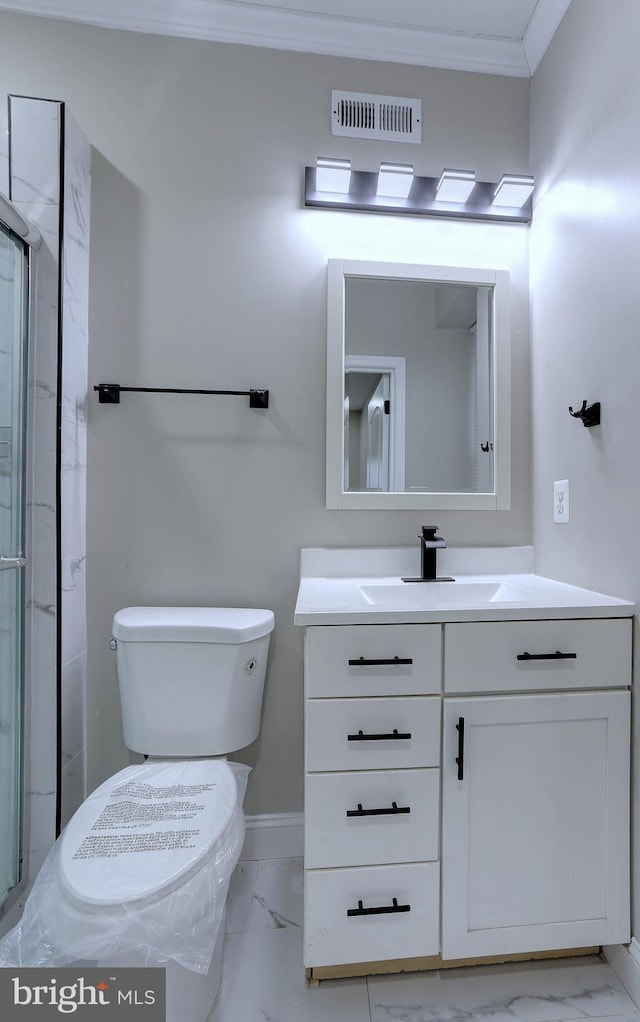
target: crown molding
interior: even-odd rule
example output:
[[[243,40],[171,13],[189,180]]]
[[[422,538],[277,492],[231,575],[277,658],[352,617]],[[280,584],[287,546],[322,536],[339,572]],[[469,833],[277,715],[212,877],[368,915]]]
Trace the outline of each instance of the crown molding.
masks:
[[[121,30],[363,59],[454,69],[479,73],[518,77],[531,77],[571,0],[540,0],[523,42],[474,37],[370,23],[342,18],[256,7],[219,0],[0,0],[0,10],[59,19]]]
[[[540,0],[536,8],[529,24],[523,41],[523,45],[531,76],[535,73],[554,35],[570,5],[572,0]]]

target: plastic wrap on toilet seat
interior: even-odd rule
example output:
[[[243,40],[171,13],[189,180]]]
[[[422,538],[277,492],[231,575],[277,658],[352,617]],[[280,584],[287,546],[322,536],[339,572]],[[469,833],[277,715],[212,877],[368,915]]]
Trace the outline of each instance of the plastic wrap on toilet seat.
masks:
[[[21,920],[0,942],[0,967],[64,966],[80,960],[100,960],[107,964],[110,955],[134,954],[148,966],[173,961],[187,969],[204,974],[208,971],[223,920],[229,880],[241,852],[245,830],[242,802],[250,767],[227,762],[236,782],[235,807],[231,806],[227,825],[207,857],[177,882],[162,889],[155,896],[108,904],[84,904],[70,893],[63,874],[61,850],[64,832],[51,849],[38,875],[25,905]],[[106,783],[118,782],[122,787],[146,778],[146,767],[129,767]],[[118,867],[116,857],[102,854],[95,869],[103,869],[110,881]],[[162,782],[162,764],[149,764],[148,770]],[[166,764],[176,769],[180,764]]]

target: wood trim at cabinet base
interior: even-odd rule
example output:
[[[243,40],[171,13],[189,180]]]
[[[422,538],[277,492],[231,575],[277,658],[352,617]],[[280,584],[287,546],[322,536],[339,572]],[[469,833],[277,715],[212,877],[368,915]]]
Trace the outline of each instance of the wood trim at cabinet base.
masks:
[[[585,947],[491,956],[467,959],[443,960],[440,955],[390,960],[308,968],[305,973],[311,983],[317,984],[320,980],[349,978],[363,976],[437,970],[470,966],[500,964],[511,962],[521,962],[535,960],[598,955],[602,949],[598,946]]]

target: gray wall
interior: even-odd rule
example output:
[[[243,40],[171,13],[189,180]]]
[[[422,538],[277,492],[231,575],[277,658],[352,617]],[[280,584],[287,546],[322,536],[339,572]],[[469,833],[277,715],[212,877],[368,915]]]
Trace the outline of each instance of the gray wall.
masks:
[[[523,544],[530,541],[528,354],[528,230],[523,227],[452,223],[302,210],[302,169],[319,155],[350,155],[356,168],[375,169],[381,159],[414,162],[417,173],[437,175],[444,166],[471,167],[485,181],[528,169],[529,81],[131,34],[0,13],[0,96],[9,92],[65,99],[93,145],[89,384],[113,381],[131,385],[270,389],[273,403],[267,412],[249,411],[246,399],[124,395],[118,408],[90,402],[88,422],[88,787],[129,762],[122,740],[114,660],[107,646],[113,612],[126,604],[194,603],[267,606],[276,614],[261,738],[240,756],[255,766],[246,801],[248,812],[294,812],[302,806],[302,634],[292,623],[301,546],[396,545],[412,543],[429,513],[329,512],[324,509],[326,258],[369,258],[507,268],[512,272],[514,434],[513,439],[513,509],[502,513],[439,512],[435,519],[451,545]],[[335,88],[423,97],[423,143],[420,147],[330,137],[330,89]]]
[[[636,335],[640,321],[640,137],[638,131],[640,72],[637,56],[640,10],[637,0],[583,0],[573,4],[533,80],[531,128],[532,172],[536,175],[537,196],[532,233],[532,329],[534,536],[538,572],[640,602],[640,530],[637,522],[640,481],[638,466],[640,351]],[[567,407],[585,399],[602,401],[602,425],[588,430],[568,415]],[[570,481],[570,524],[553,524],[552,481],[566,478]],[[636,932],[640,915],[640,881],[635,840],[634,917]],[[634,808],[637,822],[638,767],[636,762]]]

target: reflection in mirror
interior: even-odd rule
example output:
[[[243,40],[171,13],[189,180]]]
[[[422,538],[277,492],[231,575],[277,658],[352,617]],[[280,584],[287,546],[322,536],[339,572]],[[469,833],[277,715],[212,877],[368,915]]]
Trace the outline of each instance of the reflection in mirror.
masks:
[[[396,490],[414,492],[488,492],[492,487],[493,438],[490,434],[491,409],[490,288],[483,286],[444,284],[420,281],[347,277],[345,281],[345,392],[349,401],[350,472],[348,490]],[[353,372],[349,362],[351,355],[369,356],[375,366],[375,356],[391,352],[401,353],[406,365],[406,422],[394,421],[391,403],[379,373]],[[396,477],[389,470],[390,435],[397,429],[405,429],[405,464]],[[372,425],[379,451],[371,446]],[[380,427],[373,409],[380,409]],[[353,458],[357,442],[360,457]],[[379,471],[369,472],[369,468],[378,465]]]
[[[345,388],[348,404],[348,417],[345,436],[345,467],[346,489],[388,490],[390,481],[389,474],[389,417],[384,408],[389,404],[389,374],[347,372]]]
[[[344,488],[351,491],[375,491],[404,490],[405,470],[405,415],[406,361],[404,357],[346,354],[345,359],[345,398],[344,457],[345,461]]]
[[[329,294],[327,500],[328,507],[508,507],[509,498],[509,409],[506,272],[352,262],[331,260]],[[341,493],[335,498],[334,412],[339,387],[342,408],[340,481]]]

